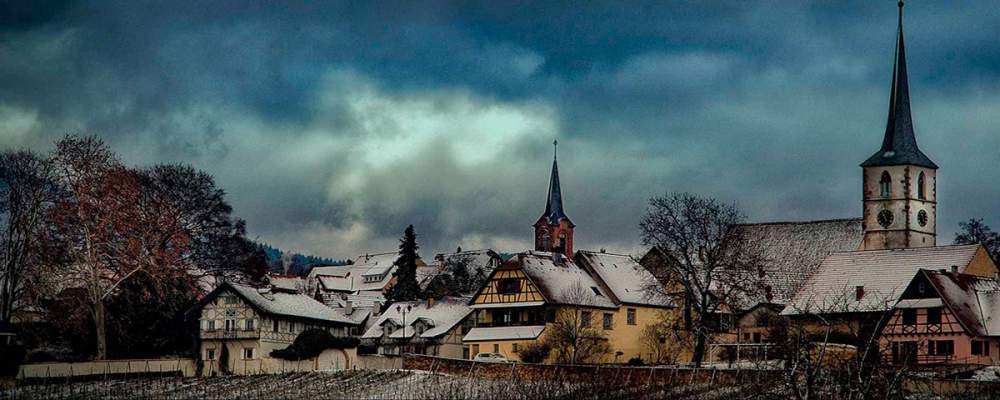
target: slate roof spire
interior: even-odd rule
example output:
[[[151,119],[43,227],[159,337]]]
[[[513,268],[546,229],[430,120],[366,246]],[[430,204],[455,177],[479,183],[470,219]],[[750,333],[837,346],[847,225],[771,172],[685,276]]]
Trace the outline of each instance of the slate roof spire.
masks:
[[[900,0],[896,50],[889,104],[888,119],[882,146],[879,151],[874,154],[861,164],[862,167],[900,165],[915,165],[935,169],[939,167],[919,150],[917,145],[912,124],[905,54],[904,37],[902,21],[904,3]]]
[[[553,141],[554,148],[553,157],[553,163],[550,178],[546,207],[545,211],[541,218],[547,220],[550,225],[557,225],[562,218],[569,219],[564,213],[562,199],[561,190],[558,172],[557,155],[557,140]]]

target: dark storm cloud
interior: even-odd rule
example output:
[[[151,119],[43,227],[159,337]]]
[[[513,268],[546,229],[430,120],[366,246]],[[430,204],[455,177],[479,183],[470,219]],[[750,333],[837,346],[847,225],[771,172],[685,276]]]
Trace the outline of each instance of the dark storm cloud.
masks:
[[[443,1],[422,3],[250,4],[243,2],[116,3],[32,2],[5,5],[0,16],[0,134],[4,147],[25,146],[45,150],[64,132],[94,133],[108,140],[130,163],[187,162],[215,174],[255,236],[285,247],[337,257],[392,248],[403,225],[415,223],[426,252],[485,246],[516,250],[525,246],[544,199],[553,137],[560,137],[560,160],[567,211],[579,226],[577,243],[584,248],[639,249],[636,223],[650,195],[681,189],[739,202],[753,221],[846,217],[860,214],[860,162],[877,148],[884,124],[895,31],[895,2],[650,2],[610,3],[548,2],[535,6]],[[991,3],[920,2],[907,7],[906,28],[915,125],[921,146],[942,167],[939,184],[940,237],[947,243],[959,219],[982,216],[997,226],[998,112],[1000,105],[1000,8]]]

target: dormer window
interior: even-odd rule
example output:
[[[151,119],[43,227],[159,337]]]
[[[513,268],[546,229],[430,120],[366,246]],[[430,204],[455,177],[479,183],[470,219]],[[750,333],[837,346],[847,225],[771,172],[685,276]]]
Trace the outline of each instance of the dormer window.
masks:
[[[887,171],[883,171],[880,181],[880,195],[883,197],[891,197],[891,176]]]

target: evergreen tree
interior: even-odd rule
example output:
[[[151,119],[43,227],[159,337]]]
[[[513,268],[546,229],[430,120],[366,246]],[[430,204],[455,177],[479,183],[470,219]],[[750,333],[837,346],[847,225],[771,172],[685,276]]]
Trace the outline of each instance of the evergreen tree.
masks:
[[[416,237],[412,224],[405,229],[399,248],[399,256],[394,264],[397,267],[394,275],[396,282],[388,291],[386,295],[387,300],[390,304],[399,301],[409,301],[414,300],[420,297],[420,288],[416,278],[416,263],[419,256],[417,253],[418,246],[416,242]]]

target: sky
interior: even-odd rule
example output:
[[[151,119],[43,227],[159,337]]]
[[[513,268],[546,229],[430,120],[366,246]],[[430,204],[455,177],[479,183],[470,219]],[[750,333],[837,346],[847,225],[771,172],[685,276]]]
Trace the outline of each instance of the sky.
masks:
[[[185,162],[214,175],[253,238],[292,251],[337,258],[395,250],[404,227],[414,224],[424,257],[458,248],[521,251],[531,247],[532,225],[544,209],[554,138],[559,140],[559,164],[566,212],[576,225],[576,248],[642,254],[638,223],[651,196],[685,191],[737,204],[752,222],[860,217],[862,161],[879,149],[885,127],[896,30],[896,1],[570,2],[323,2],[74,2],[17,0],[0,4],[0,149],[27,148],[46,153],[66,133],[100,136],[132,166]],[[919,147],[938,164],[938,243],[950,243],[959,222],[975,216],[1000,229],[1000,11],[1000,1],[923,1],[906,5],[904,21],[914,124]]]

